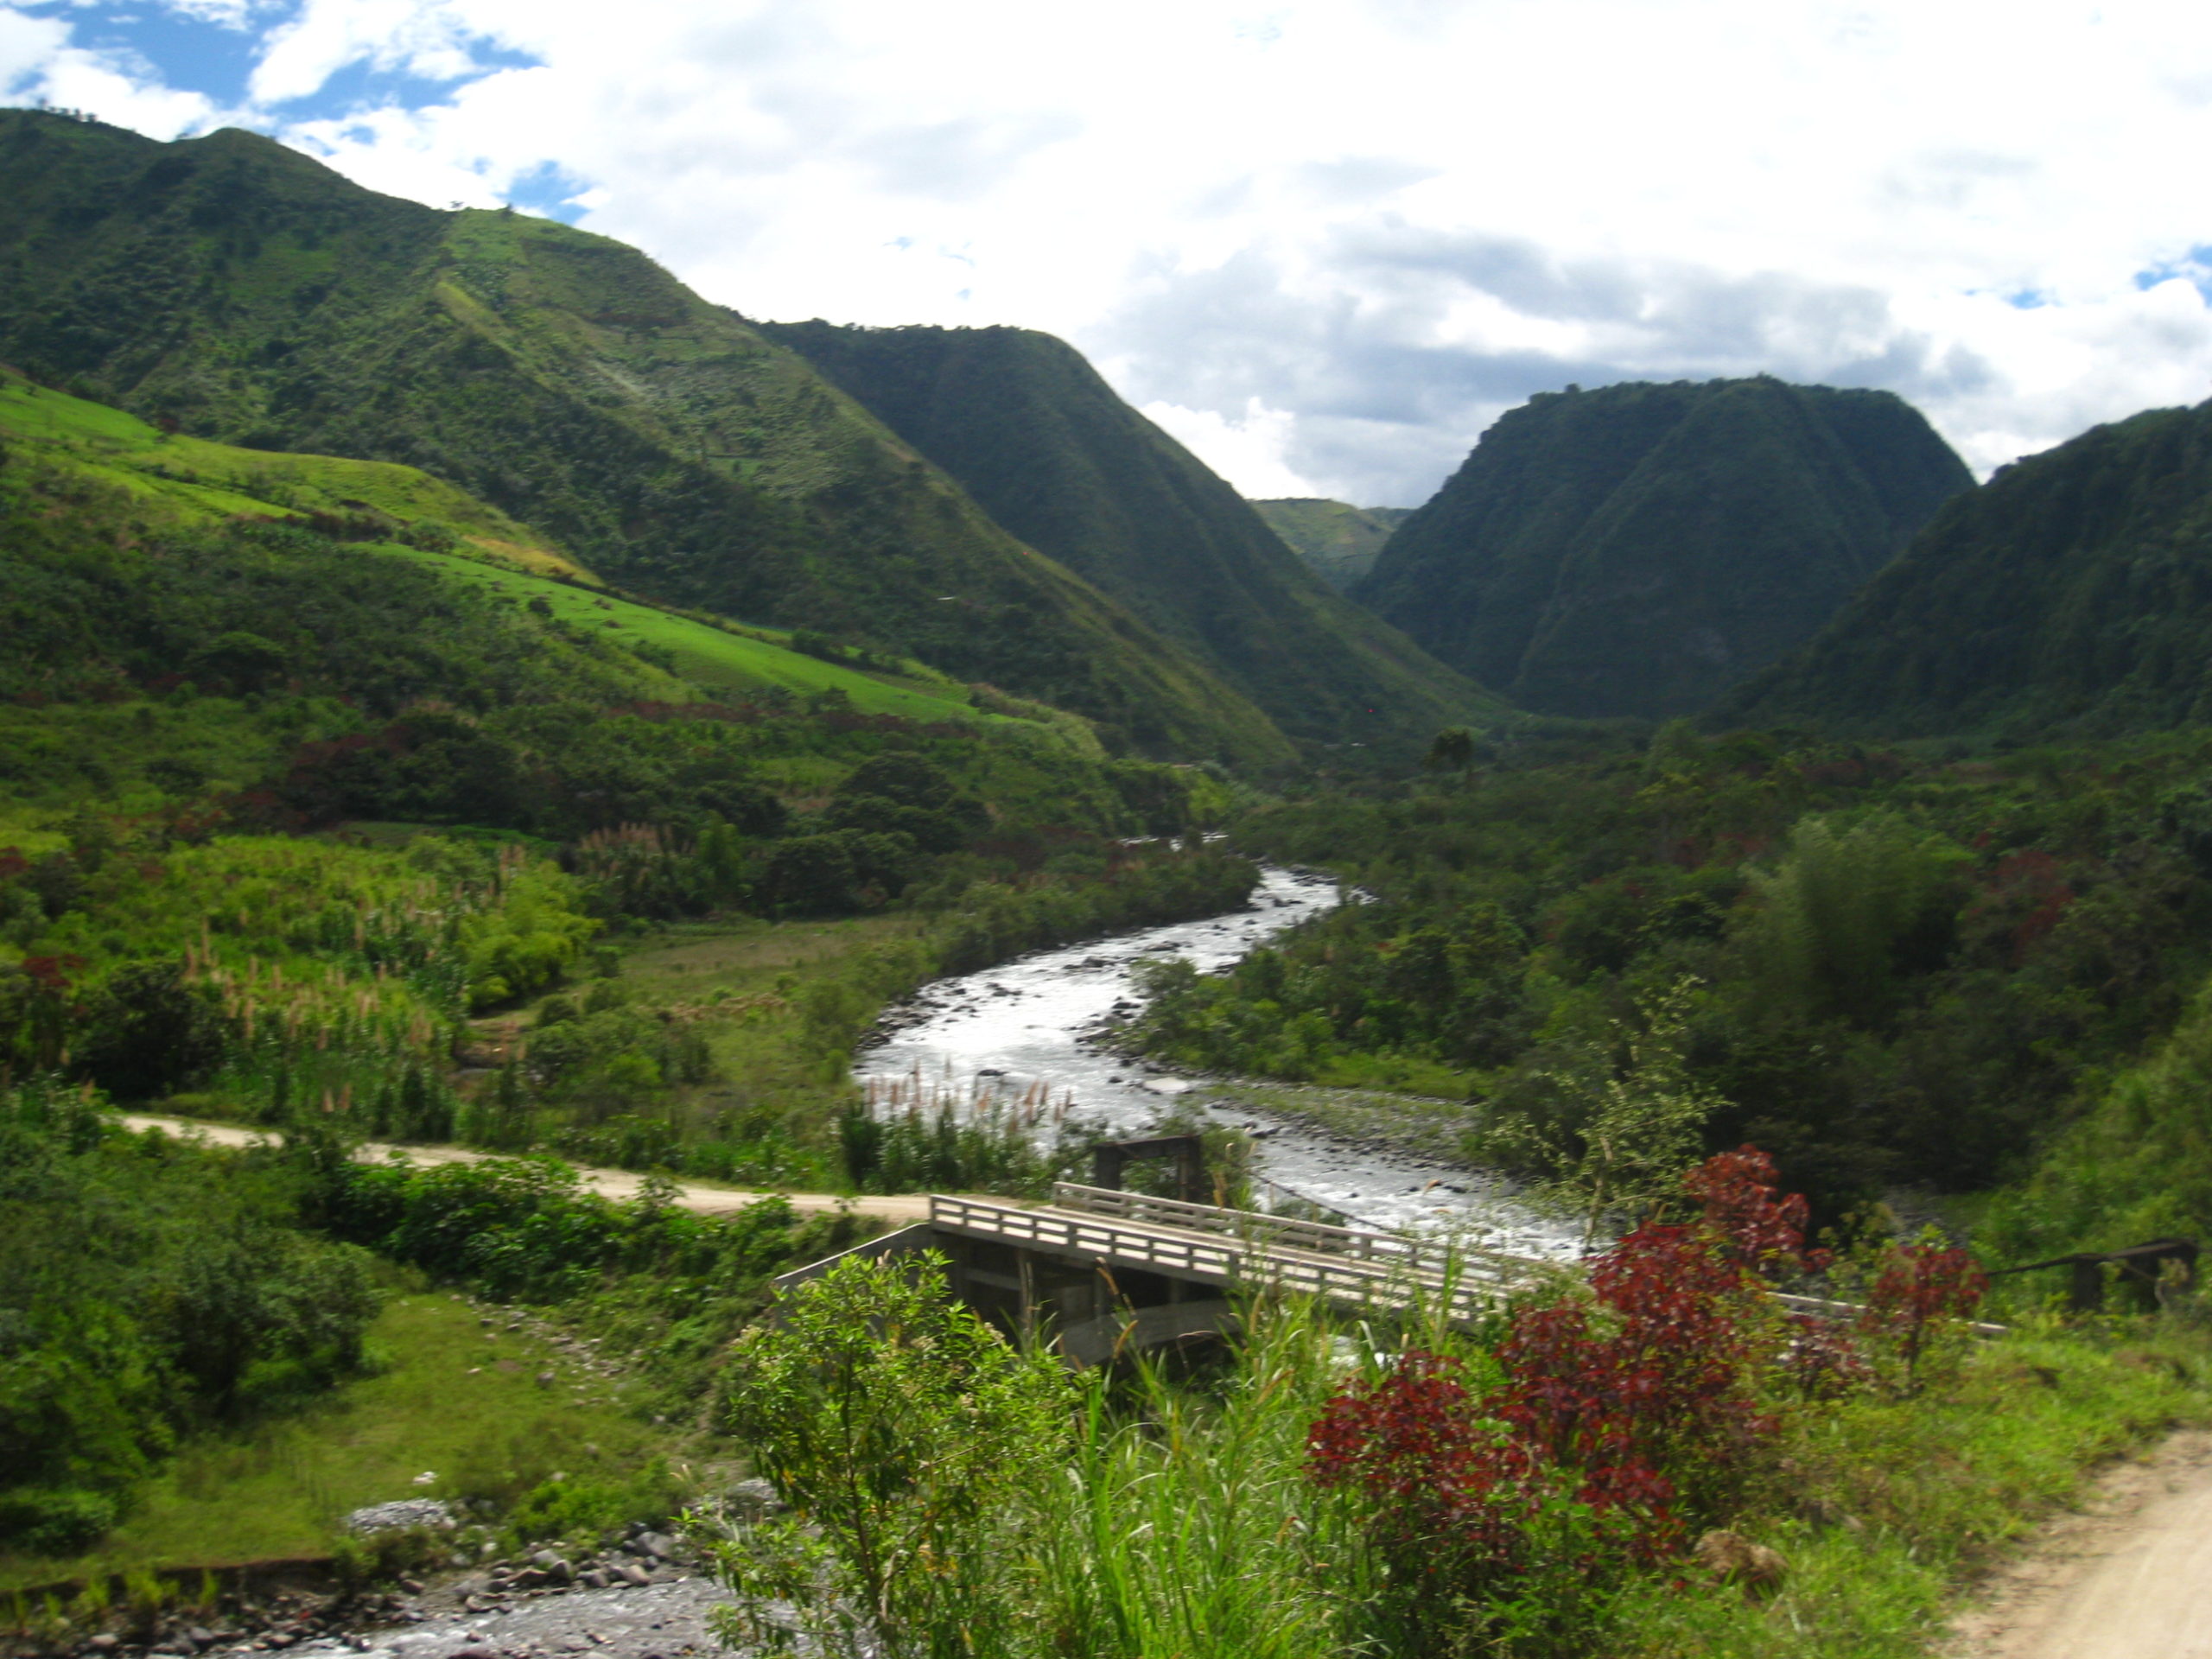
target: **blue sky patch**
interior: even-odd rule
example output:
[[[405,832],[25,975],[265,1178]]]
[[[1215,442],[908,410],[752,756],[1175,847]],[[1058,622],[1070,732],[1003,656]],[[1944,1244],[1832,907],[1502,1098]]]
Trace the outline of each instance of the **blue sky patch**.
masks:
[[[548,162],[517,177],[504,194],[506,200],[519,209],[571,225],[578,223],[585,210],[572,200],[589,188],[588,182]]]
[[[84,8],[62,5],[21,7],[31,15],[60,16],[72,23],[72,44],[96,51],[131,55],[151,66],[169,86],[201,92],[218,104],[232,107],[245,103],[248,79],[259,54],[263,30],[242,29],[175,13],[154,3]]]
[[[338,69],[315,93],[283,101],[280,106],[287,120],[335,119],[363,109],[389,107],[414,111],[448,100],[456,87],[499,69],[533,67],[537,60],[481,40],[471,43],[472,70],[467,74],[448,78],[423,77],[406,71],[379,67],[367,59],[356,60]]]
[[[2146,289],[2177,277],[2186,280],[2209,298],[2212,298],[2212,245],[2198,245],[2190,248],[2181,258],[2160,263],[2136,273],[2133,278],[2138,290]]]

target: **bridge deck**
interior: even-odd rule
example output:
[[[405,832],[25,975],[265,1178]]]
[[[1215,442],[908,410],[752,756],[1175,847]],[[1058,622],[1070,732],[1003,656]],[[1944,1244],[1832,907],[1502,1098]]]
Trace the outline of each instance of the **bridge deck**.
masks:
[[[1192,1226],[1054,1205],[1030,1206],[932,1194],[929,1224],[940,1232],[997,1242],[1103,1267],[1139,1269],[1217,1285],[1237,1284],[1316,1295],[1335,1302],[1396,1307],[1422,1297],[1448,1294],[1453,1313],[1466,1313],[1499,1299],[1538,1264],[1492,1255],[1449,1262],[1438,1253],[1366,1258],[1280,1242],[1265,1217],[1243,1217],[1248,1229],[1240,1234],[1211,1225]],[[1176,1210],[1211,1211],[1211,1206],[1177,1205]]]

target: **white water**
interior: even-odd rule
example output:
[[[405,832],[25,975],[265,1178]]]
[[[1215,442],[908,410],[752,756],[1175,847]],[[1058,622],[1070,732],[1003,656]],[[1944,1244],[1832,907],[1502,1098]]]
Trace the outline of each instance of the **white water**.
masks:
[[[1071,1116],[1130,1137],[1145,1134],[1190,1083],[1160,1068],[1106,1053],[1082,1040],[1116,1012],[1131,1013],[1140,1001],[1131,969],[1141,960],[1181,955],[1205,972],[1225,966],[1285,929],[1340,903],[1340,890],[1329,880],[1270,866],[1246,909],[1034,954],[971,975],[932,982],[911,1005],[919,1017],[857,1060],[856,1078],[879,1086],[919,1082],[923,1096],[966,1100],[995,1094],[1002,1101],[1050,1101],[1038,1120],[1045,1135]],[[1313,1129],[1274,1120],[1239,1103],[1205,1108],[1217,1122],[1256,1128],[1262,1176],[1370,1226],[1448,1230],[1492,1247],[1533,1254],[1559,1254],[1573,1246],[1560,1229],[1510,1200],[1495,1179],[1461,1167],[1344,1145]]]

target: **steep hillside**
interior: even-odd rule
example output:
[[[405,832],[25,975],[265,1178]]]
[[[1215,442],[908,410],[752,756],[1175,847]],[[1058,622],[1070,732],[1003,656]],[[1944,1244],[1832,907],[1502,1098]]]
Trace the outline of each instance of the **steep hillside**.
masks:
[[[265,138],[231,130],[170,145],[38,111],[1,111],[0,126],[0,357],[159,423],[236,444],[404,462],[465,488],[627,588],[721,613],[859,639],[1088,714],[1128,747],[1265,766],[1288,760],[1290,748],[1257,709],[1120,607],[1005,533],[950,481],[806,366],[727,309],[706,304],[634,250],[555,224],[502,212],[442,212],[372,194]]]
[[[1400,524],[1411,515],[1412,509],[1383,507],[1363,508],[1332,499],[1313,498],[1255,499],[1249,504],[1274,531],[1330,587],[1341,594],[1368,572],[1382,548]]]
[[[460,598],[454,582],[546,618],[594,629],[646,677],[629,686],[630,696],[683,703],[701,696],[831,696],[853,710],[930,721],[997,722],[1005,718],[978,706],[972,692],[912,661],[847,662],[797,650],[791,635],[658,609],[610,592],[556,548],[456,488],[406,466],[319,455],[251,451],[162,431],[124,412],[60,393],[0,368],[0,439],[14,467],[104,498],[157,533],[292,525],[340,545],[383,553],[432,569],[446,594]],[[0,673],[0,687],[34,670],[38,625],[26,613],[16,656]],[[1096,749],[1084,723],[1038,706],[1034,713],[1081,749]],[[538,696],[556,692],[573,664],[532,688]],[[542,647],[559,664],[559,630]],[[393,567],[365,559],[390,580]]]
[[[763,326],[767,336],[798,351],[961,484],[1001,524],[1089,581],[1195,652],[1300,741],[1325,746],[1363,744],[1404,752],[1427,741],[1440,726],[1497,716],[1491,700],[1319,582],[1230,486],[1119,397],[1074,349],[1050,336],[1022,329],[855,328],[817,322]]]
[[[2212,402],[2191,409],[2152,410],[2091,432],[2002,470],[1983,488],[1955,501],[1815,640],[1726,700],[1718,718],[1906,734],[1987,731],[2027,738],[2064,728],[2088,735],[2212,721]]]
[[[1815,632],[1866,579],[1887,563],[1945,499],[1972,485],[1964,466],[1911,407],[1889,393],[1793,386],[1765,377],[1746,380],[1622,385],[1539,396],[1500,419],[1433,499],[1405,522],[1351,594],[1448,662],[1534,710],[1574,715],[1662,717],[1694,711]]]

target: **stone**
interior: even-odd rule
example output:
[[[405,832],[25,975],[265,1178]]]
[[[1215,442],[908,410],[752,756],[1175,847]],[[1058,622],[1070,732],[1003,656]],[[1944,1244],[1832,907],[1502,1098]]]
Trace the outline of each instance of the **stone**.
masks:
[[[88,1643],[89,1649],[101,1653],[112,1652],[120,1646],[120,1639],[111,1632],[100,1632],[91,1637]]]
[[[345,1530],[358,1536],[419,1528],[449,1530],[458,1523],[452,1508],[442,1500],[424,1497],[401,1500],[358,1509],[346,1516],[341,1523]]]
[[[772,1483],[764,1478],[756,1477],[742,1480],[733,1485],[725,1496],[725,1508],[744,1518],[765,1518],[783,1512],[787,1506],[782,1502]]]
[[[650,1585],[652,1581],[651,1574],[642,1567],[635,1562],[627,1562],[620,1565],[616,1570],[624,1580],[632,1586],[640,1586]]]
[[[1737,1585],[1748,1600],[1763,1600],[1777,1592],[1788,1573],[1787,1561],[1777,1551],[1726,1529],[1710,1530],[1700,1537],[1693,1553],[1698,1564],[1721,1583]]]

